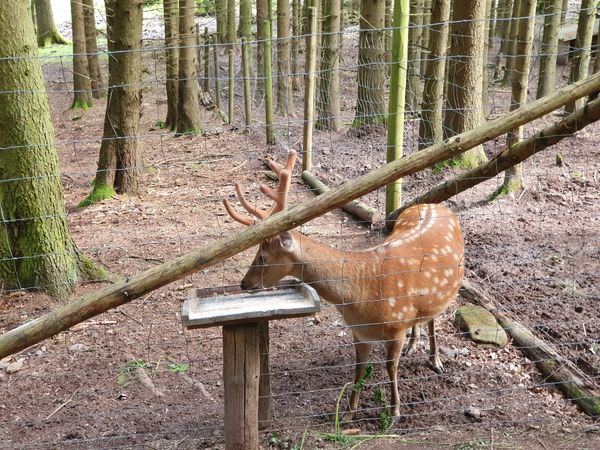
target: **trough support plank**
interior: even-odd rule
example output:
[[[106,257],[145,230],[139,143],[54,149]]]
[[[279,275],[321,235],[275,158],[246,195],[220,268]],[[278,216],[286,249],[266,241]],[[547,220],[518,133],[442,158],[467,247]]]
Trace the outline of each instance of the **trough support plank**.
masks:
[[[259,418],[258,423],[259,429],[265,429],[271,424],[272,416],[272,408],[271,385],[269,359],[269,321],[265,320],[258,323],[259,331],[260,372],[259,390],[258,411]]]

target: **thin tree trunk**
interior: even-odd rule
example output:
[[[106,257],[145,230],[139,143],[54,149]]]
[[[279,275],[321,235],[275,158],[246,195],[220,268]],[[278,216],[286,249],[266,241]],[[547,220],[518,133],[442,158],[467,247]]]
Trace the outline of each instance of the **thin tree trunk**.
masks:
[[[136,139],[141,111],[141,53],[143,0],[111,0],[106,2],[106,14],[109,33],[108,37],[109,47],[109,86],[103,136],[94,186],[94,190],[83,204],[88,204],[111,195],[113,191],[126,194],[137,194],[142,162]]]
[[[73,73],[74,99],[70,109],[76,109],[80,108],[86,110],[92,106],[92,98],[90,76],[86,52],[86,38],[83,13],[83,5],[81,0],[71,0],[71,9],[73,40]]]
[[[554,91],[556,84],[556,70],[558,47],[558,34],[560,27],[560,23],[562,0],[546,0],[544,11],[544,24],[543,37],[540,52],[540,65],[537,90],[537,99],[545,96]]]
[[[177,124],[178,96],[179,80],[178,82],[179,70],[179,13],[178,0],[167,0],[163,2],[164,10],[164,17],[166,57],[165,56],[166,71],[167,112],[165,122],[165,127],[171,130],[175,129]]]
[[[324,10],[323,37],[323,42],[321,48],[321,79],[319,85],[317,107],[317,119],[316,126],[318,129],[338,131],[341,127],[340,114],[341,116],[340,101],[340,75],[339,70],[341,37],[340,32],[341,20],[340,22],[341,0],[325,0],[323,6]]]
[[[534,32],[536,0],[519,0],[520,6],[518,14],[520,18],[517,27],[517,41],[515,54],[513,55],[512,86],[511,111],[522,107],[527,102],[528,79],[532,56],[532,47]],[[499,195],[505,195],[520,191],[524,188],[524,184],[521,164],[517,164],[506,171],[503,185],[492,195],[493,199]],[[523,140],[523,128],[521,125],[507,134],[507,146],[509,147]]]
[[[568,12],[569,0],[562,0],[562,4],[561,21],[561,26],[565,25],[567,13]]]
[[[301,80],[299,72],[299,60],[301,41],[300,37],[301,11],[301,0],[292,0],[292,33],[291,52],[292,90],[296,92],[300,91],[301,85]]]
[[[447,109],[445,119],[445,138],[449,138],[455,135],[477,127],[484,122],[482,111],[482,64],[484,41],[485,0],[465,0],[454,4],[452,26],[449,64]],[[464,168],[474,167],[487,160],[482,146],[478,146],[455,159],[455,163]]]
[[[179,74],[178,97],[178,110],[176,131],[178,135],[190,133],[196,133],[201,131],[201,124],[199,104],[199,87],[196,75],[196,54],[195,47],[194,0],[179,0],[179,41],[180,45],[179,54]],[[235,27],[234,29],[234,40],[235,38]]]
[[[39,47],[46,47],[55,44],[66,44],[68,43],[59,33],[54,22],[51,4],[51,0],[35,0],[35,6],[37,30],[37,41]]]
[[[246,49],[247,53],[248,72],[250,76],[248,81],[251,85],[254,77],[253,59],[252,40],[253,40],[252,33],[252,0],[240,0],[239,19],[239,36],[246,41],[247,45]]]
[[[294,116],[293,97],[291,82],[291,70],[290,21],[290,9],[289,0],[277,0],[277,68],[278,72],[277,79],[277,103],[276,114],[287,116]]]
[[[488,116],[489,106],[489,53],[491,34],[491,13],[494,0],[486,0],[486,10],[485,17],[490,19],[485,21],[483,61],[482,59],[483,69],[482,92],[482,110],[484,118]]]
[[[97,36],[94,4],[94,0],[82,0],[83,5],[84,21],[86,43],[87,59],[91,85],[92,96],[97,99],[102,97],[105,95],[105,91],[102,85],[102,75],[99,62],[99,53],[97,45]]]
[[[377,125],[385,123],[386,109],[385,93],[386,87],[385,38],[383,30],[385,18],[385,0],[362,0],[361,5],[357,81],[358,85],[357,106],[353,127],[358,128],[368,125]]]
[[[257,37],[256,60],[256,66],[257,80],[254,95],[254,102],[259,103],[264,99],[265,83],[264,61],[263,46],[263,42],[265,38],[265,22],[268,18],[268,0],[256,0],[256,17]]]
[[[431,23],[432,5],[434,0],[424,0],[423,19],[423,32],[421,42],[421,61],[420,74],[425,74],[426,70],[426,66],[428,59],[427,49],[429,48],[429,39],[430,35]]]
[[[497,27],[498,31],[498,35],[501,39],[500,49],[499,51],[502,55],[506,55],[508,52],[509,39],[511,22],[512,22],[513,0],[499,0],[503,3],[501,3],[499,14],[500,13],[499,17],[501,21],[499,26]]]
[[[505,55],[507,56],[503,81],[503,86],[509,86],[513,75],[514,57],[516,50],[517,43],[518,25],[519,22],[518,17],[518,12],[520,8],[520,0],[514,0],[510,23],[510,27],[508,31],[507,48]]]
[[[571,72],[570,77],[570,82],[574,83],[583,79],[588,76],[591,51],[591,45],[595,20],[596,4],[597,0],[582,0],[578,23],[575,50],[572,60]],[[577,103],[569,104],[565,107],[565,112],[570,113],[582,106],[584,102],[580,99]]]
[[[421,117],[419,131],[419,149],[423,149],[443,140],[443,107],[444,77],[445,73],[451,0],[433,0],[428,53],[428,59],[424,78],[423,101],[421,109]]]
[[[227,0],[227,17],[226,40],[229,49],[236,41],[236,0]]]
[[[424,0],[412,0],[410,11],[409,45],[408,66],[406,105],[407,112],[416,113],[420,100],[422,90],[420,85],[421,47],[421,42],[423,30],[423,6]]]
[[[216,18],[216,32],[218,43],[222,44],[227,41],[227,10],[228,0],[215,0]],[[168,0],[165,1],[165,3],[169,1]]]
[[[80,254],[69,232],[60,179],[60,171],[54,141],[54,135],[33,25],[27,2],[0,2],[0,60],[10,59],[10,63],[0,63],[0,90],[3,94],[0,104],[0,147],[2,151],[2,182],[0,188],[2,226],[0,230],[0,279],[4,290],[29,288],[40,289],[58,298],[67,298],[77,280],[95,270],[91,261]],[[94,276],[102,275],[98,271]]]

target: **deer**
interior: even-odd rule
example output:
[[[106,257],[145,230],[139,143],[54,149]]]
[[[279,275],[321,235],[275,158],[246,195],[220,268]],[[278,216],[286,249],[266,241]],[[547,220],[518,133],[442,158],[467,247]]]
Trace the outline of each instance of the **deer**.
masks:
[[[399,362],[408,329],[413,328],[413,338],[420,323],[426,322],[430,347],[429,359],[435,371],[440,373],[444,370],[437,351],[434,319],[445,311],[456,296],[464,274],[464,243],[458,218],[449,208],[438,204],[417,204],[407,208],[396,219],[392,233],[379,245],[370,248],[354,250],[336,249],[293,230],[285,231],[260,243],[257,253],[240,286],[243,291],[255,291],[272,287],[285,277],[290,276],[313,287],[322,299],[334,305],[352,333],[356,357],[354,386],[364,379],[371,351],[375,344],[383,343],[387,354],[386,367],[391,385],[391,414],[396,418],[400,413],[397,375]],[[252,217],[239,213],[225,197],[222,202],[230,217],[241,224],[248,226],[286,209],[292,173],[298,154],[292,150],[284,167],[270,160],[269,165],[280,179],[277,189],[260,184],[259,191],[275,202],[267,212],[251,204],[244,196],[239,183],[234,184],[237,197],[241,205]],[[360,389],[353,389],[350,398],[350,410],[343,419],[351,420],[358,408]]]

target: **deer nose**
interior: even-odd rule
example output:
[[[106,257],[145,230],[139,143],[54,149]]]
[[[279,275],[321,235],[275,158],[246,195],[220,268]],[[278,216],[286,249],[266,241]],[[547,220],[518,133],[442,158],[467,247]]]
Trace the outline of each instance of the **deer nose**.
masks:
[[[240,288],[244,291],[250,290],[251,288],[251,287],[248,282],[247,282],[244,278],[240,284]]]

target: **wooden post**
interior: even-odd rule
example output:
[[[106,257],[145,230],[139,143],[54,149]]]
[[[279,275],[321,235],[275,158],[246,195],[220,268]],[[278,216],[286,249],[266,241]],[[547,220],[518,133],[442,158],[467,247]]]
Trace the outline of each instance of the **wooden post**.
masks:
[[[245,111],[246,131],[250,129],[252,121],[252,100],[251,96],[250,73],[250,65],[249,44],[246,39],[247,38],[242,38],[242,61],[244,77],[244,93]]]
[[[306,40],[305,82],[304,109],[303,140],[303,153],[302,157],[303,171],[312,170],[312,154],[313,140],[314,118],[315,94],[315,79],[317,48],[317,15],[315,6],[308,7],[308,34]]]
[[[202,48],[200,40],[199,24],[195,24],[196,49],[197,67],[196,66],[197,72],[197,77],[199,80],[199,86],[202,86],[201,68],[202,60],[201,50]]]
[[[259,429],[265,429],[271,424],[272,416],[272,408],[271,385],[269,359],[269,320],[264,320],[258,323],[259,329],[259,341],[260,363],[259,400],[258,398],[258,423]]]
[[[218,54],[217,37],[215,34],[213,37],[213,56],[214,64],[215,86],[215,97],[217,112],[221,111],[221,102],[219,76]]]
[[[227,49],[228,55],[229,76],[228,103],[228,124],[232,124],[234,113],[234,76],[235,74],[233,48],[233,44]]]
[[[265,78],[264,82],[265,94],[265,103],[266,139],[267,145],[275,145],[275,141],[273,129],[273,96],[272,73],[272,52],[271,29],[271,24],[270,20],[265,20],[264,23],[265,35],[263,52],[264,74]]]
[[[208,31],[208,27],[205,27],[204,34],[204,49],[203,54],[204,60],[203,58],[204,68],[204,83],[203,88],[204,92],[209,92],[209,59],[210,39]]]
[[[225,448],[229,450],[259,449],[258,435],[258,404],[260,365],[259,351],[259,327],[257,323],[223,326],[223,374],[224,380]]]

